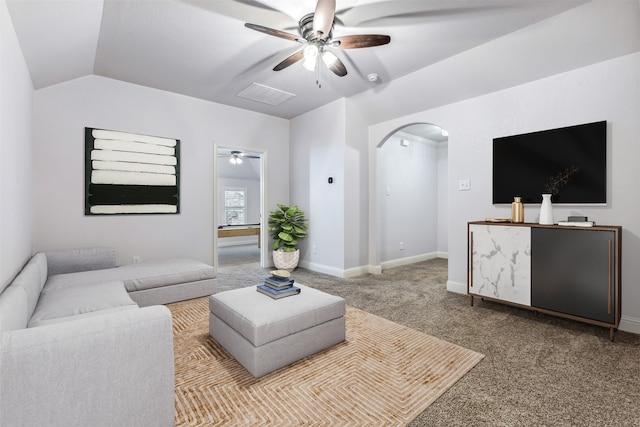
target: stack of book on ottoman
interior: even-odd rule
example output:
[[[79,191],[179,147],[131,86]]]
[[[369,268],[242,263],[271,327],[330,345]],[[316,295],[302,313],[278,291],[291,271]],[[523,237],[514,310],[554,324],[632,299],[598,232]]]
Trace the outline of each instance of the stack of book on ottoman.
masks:
[[[257,286],[257,291],[266,295],[274,299],[282,298],[300,293],[300,288],[294,286],[294,280],[290,277],[290,273],[285,270],[275,270],[270,272],[272,275],[264,279],[264,283]]]

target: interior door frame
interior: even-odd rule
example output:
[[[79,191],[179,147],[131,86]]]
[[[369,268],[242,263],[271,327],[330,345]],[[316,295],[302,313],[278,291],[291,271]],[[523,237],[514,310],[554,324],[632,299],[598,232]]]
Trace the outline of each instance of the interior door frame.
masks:
[[[256,153],[260,155],[260,169],[259,173],[260,181],[260,239],[260,264],[263,269],[269,266],[269,251],[265,250],[266,246],[269,242],[268,237],[268,233],[266,227],[268,216],[266,209],[268,197],[267,196],[267,171],[268,157],[267,148],[247,147],[236,145],[231,145],[214,142],[214,153],[213,184],[213,231],[213,259],[214,269],[217,275],[218,265],[218,237],[217,233],[218,221],[218,208],[217,204],[218,200],[218,153],[220,149],[236,150]]]

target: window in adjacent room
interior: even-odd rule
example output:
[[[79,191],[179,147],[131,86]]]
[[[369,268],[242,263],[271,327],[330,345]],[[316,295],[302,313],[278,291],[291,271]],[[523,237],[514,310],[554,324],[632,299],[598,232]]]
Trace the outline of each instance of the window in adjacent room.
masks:
[[[224,189],[224,205],[225,213],[224,211],[225,223],[227,225],[242,225],[246,223],[246,189]]]

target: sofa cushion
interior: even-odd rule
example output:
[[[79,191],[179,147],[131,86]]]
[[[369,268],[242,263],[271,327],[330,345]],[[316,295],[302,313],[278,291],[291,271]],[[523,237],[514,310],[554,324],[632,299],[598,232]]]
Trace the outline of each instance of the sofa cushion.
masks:
[[[45,289],[50,289],[81,285],[90,285],[107,281],[120,280],[124,283],[126,290],[130,292],[215,278],[213,267],[198,261],[190,259],[167,259],[126,265],[115,268],[57,275],[49,277]]]
[[[28,300],[26,291],[23,287],[11,286],[0,295],[0,333],[15,330],[26,328],[29,316],[28,309]]]
[[[45,255],[42,253],[38,253],[29,260],[27,264],[14,280],[12,286],[20,287],[25,290],[27,298],[27,315],[31,316],[37,304],[47,276],[47,261]]]
[[[34,323],[31,327],[39,327],[48,325],[61,323],[78,320],[86,318],[111,314],[116,312],[120,312],[126,310],[135,310],[139,308],[137,305],[128,305],[124,306],[120,306],[106,309],[101,309],[96,311],[79,314],[75,314],[70,316],[48,319],[49,320],[42,320]]]
[[[102,269],[111,268],[116,267],[116,260],[115,249],[107,247],[91,247],[89,248],[79,248],[56,250],[44,252],[47,258],[49,276],[60,274]]]
[[[28,323],[28,327],[39,326],[50,320],[99,311],[116,307],[131,306],[137,307],[136,303],[129,297],[121,281],[113,281],[85,286],[78,286],[55,289],[44,288],[37,306]]]

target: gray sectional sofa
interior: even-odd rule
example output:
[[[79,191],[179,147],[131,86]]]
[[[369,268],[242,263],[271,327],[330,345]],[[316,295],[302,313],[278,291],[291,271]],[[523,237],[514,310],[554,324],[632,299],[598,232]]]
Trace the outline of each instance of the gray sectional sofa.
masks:
[[[32,257],[14,280],[0,289],[0,426],[172,426],[174,422],[174,368],[172,322],[170,311],[159,304],[213,294],[215,290],[213,267],[197,261],[180,259],[149,262],[119,267],[115,265],[115,251],[110,248],[86,248],[38,253]]]

